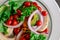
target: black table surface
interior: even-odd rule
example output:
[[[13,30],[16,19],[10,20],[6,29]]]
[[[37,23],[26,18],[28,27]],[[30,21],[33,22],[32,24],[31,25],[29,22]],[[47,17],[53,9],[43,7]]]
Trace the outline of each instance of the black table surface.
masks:
[[[56,0],[56,1],[60,7],[60,0]]]

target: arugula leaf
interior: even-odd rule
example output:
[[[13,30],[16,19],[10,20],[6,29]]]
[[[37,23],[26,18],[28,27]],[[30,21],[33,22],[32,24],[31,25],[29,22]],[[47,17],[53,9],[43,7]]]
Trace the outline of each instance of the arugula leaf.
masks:
[[[13,7],[14,10],[17,10],[21,5],[22,7],[22,4],[26,1],[30,1],[28,0],[9,0],[9,5]]]
[[[3,34],[7,34],[7,27],[4,26],[2,21],[0,21],[0,32],[5,33]]]
[[[24,17],[26,17],[30,16],[32,12],[36,10],[37,8],[35,6],[31,5],[30,7],[23,8],[22,6],[19,8],[22,12],[22,14],[20,18],[18,19],[22,21],[26,18]]]
[[[30,40],[46,40],[46,36],[42,34],[38,35],[32,32],[31,32],[30,36]]]
[[[0,32],[4,32],[4,29],[2,23],[0,23]]]
[[[33,11],[37,9],[35,6],[31,5],[30,7],[22,8],[19,9],[22,11],[22,15],[26,16],[30,16],[30,15]]]
[[[3,24],[10,16],[10,11],[9,7],[8,7],[5,5],[4,5],[0,7],[1,11],[0,9],[0,32],[5,33],[6,35],[7,31],[7,26],[6,28]]]
[[[1,7],[0,5],[0,19],[1,17],[1,16],[7,7],[6,5],[2,5]]]
[[[0,19],[4,21],[3,22],[7,20],[10,16],[11,14],[9,8],[7,8],[4,13],[3,13],[1,18]]]
[[[7,30],[8,28],[7,27],[3,25],[4,30],[3,34],[8,34]]]

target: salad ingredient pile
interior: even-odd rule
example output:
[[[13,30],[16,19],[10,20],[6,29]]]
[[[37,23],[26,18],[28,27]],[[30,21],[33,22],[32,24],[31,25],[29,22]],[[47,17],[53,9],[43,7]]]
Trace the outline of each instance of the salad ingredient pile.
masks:
[[[46,40],[46,38],[47,36],[46,36],[48,34],[47,32],[49,31],[47,29],[49,28],[47,26],[48,26],[49,20],[47,20],[48,19],[48,12],[42,8],[41,6],[39,6],[37,2],[33,2],[29,0],[27,1],[27,0],[10,0],[8,1],[8,6],[5,4],[4,5],[0,6],[0,33],[4,35],[4,37],[7,37],[7,38],[16,38],[14,40],[16,39],[16,40]],[[40,30],[40,29],[42,29]],[[46,25],[47,25],[47,26]],[[41,31],[42,30],[42,31]]]

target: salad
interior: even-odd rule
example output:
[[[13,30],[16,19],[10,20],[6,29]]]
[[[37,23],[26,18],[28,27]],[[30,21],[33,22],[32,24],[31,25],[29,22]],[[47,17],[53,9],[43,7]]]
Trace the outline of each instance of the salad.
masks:
[[[7,39],[12,40],[47,40],[47,39],[49,32],[49,28],[48,28],[50,20],[48,11],[41,6],[37,4],[39,3],[28,0],[8,0],[8,3],[6,3],[0,6],[0,40],[9,40]]]

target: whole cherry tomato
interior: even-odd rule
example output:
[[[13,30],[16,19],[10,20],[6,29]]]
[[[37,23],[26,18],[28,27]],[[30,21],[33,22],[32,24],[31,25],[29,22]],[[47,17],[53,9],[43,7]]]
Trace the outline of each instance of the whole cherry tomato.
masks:
[[[40,6],[37,6],[38,9],[41,13],[42,9]]]
[[[44,16],[48,15],[47,14],[47,11],[42,11],[41,15],[42,14]]]
[[[9,19],[12,20],[13,20],[13,16],[11,15]]]
[[[20,16],[16,15],[18,14],[14,14],[13,18],[16,19]]]
[[[20,28],[15,28],[13,32],[14,32],[15,36],[16,34],[17,36],[20,31]]]
[[[37,26],[40,26],[42,23],[39,19],[36,23]]]
[[[25,36],[27,40],[31,39],[30,38],[30,34],[26,34],[26,36]]]
[[[24,38],[24,33],[19,40],[26,40],[25,36]]]
[[[11,21],[10,19],[6,21],[7,26],[8,25],[11,25],[12,23],[12,19]]]
[[[18,15],[20,16],[21,14],[21,10],[18,9],[16,10]]]
[[[18,22],[15,18],[12,22],[13,27],[14,26],[18,24]]]
[[[33,5],[37,7],[38,6],[36,2],[32,2]]]
[[[27,7],[28,7],[32,4],[31,3],[27,1],[28,2],[24,2],[24,6]]]

